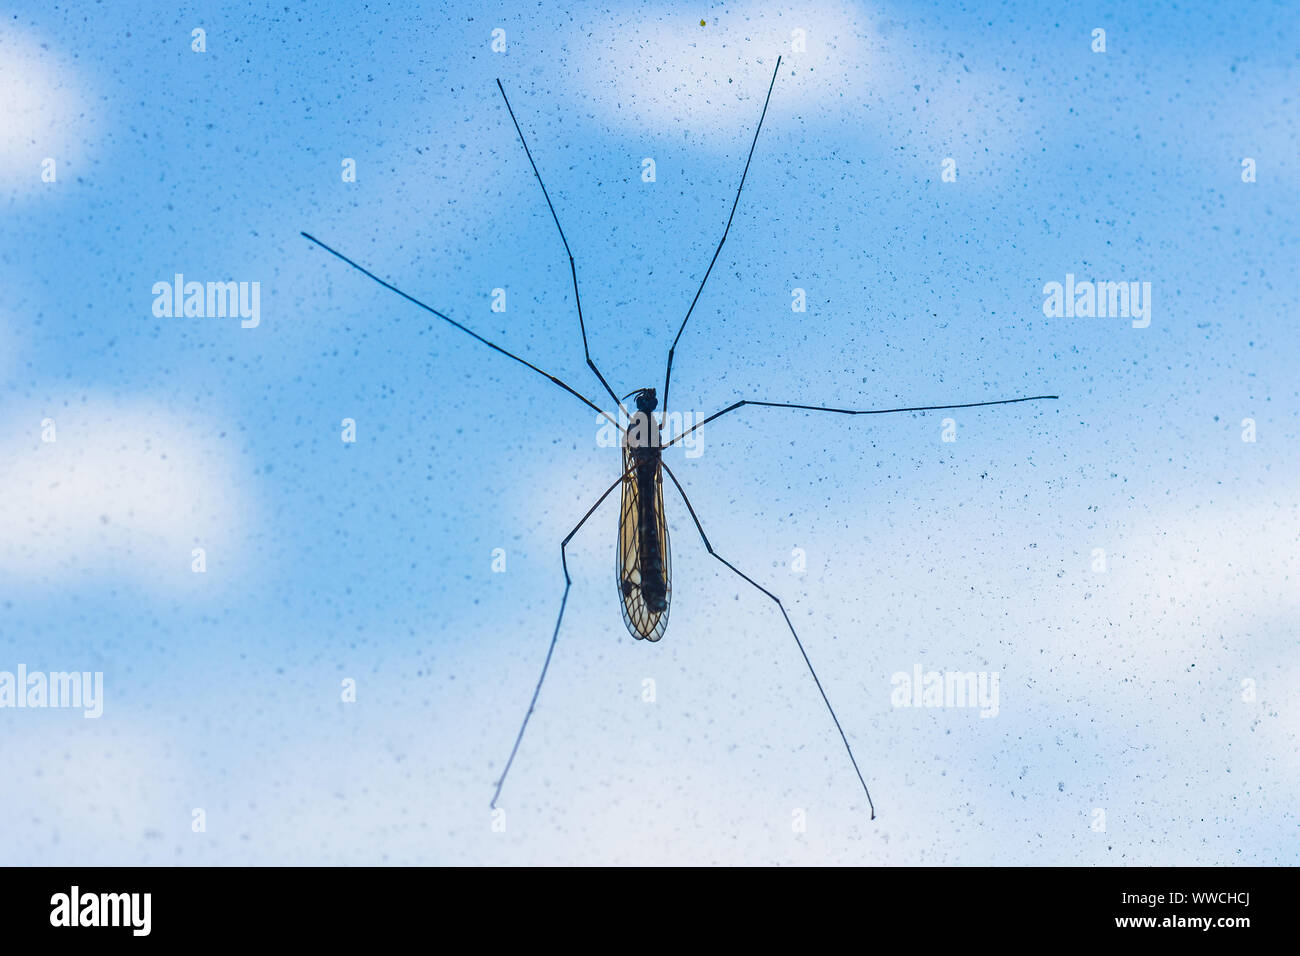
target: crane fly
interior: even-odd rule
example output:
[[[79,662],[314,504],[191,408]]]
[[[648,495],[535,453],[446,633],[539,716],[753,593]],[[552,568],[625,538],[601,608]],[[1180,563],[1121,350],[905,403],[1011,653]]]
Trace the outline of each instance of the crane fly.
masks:
[[[712,421],[745,407],[780,408],[851,415],[869,415],[969,408],[1057,399],[1055,394],[975,402],[882,409],[847,409],[816,405],[742,399],[701,420],[663,444],[660,428],[666,417],[673,359],[682,335],[729,234],[781,64],[778,56],[727,224],[667,355],[662,409],[655,418],[659,402],[655,388],[639,388],[619,399],[591,356],[581,303],[575,260],[551,199],[499,78],[496,85],[539,185],[568,257],[578,321],[587,365],[628,424],[626,428],[609,412],[560,379],[531,362],[491,342],[449,316],[405,292],[308,233],[302,236],[384,287],[497,352],[539,374],[610,421],[621,434],[622,471],[561,542],[561,564],[565,581],[559,612],[540,676],[490,804],[495,808],[535,707],[554,653],[572,581],[567,566],[567,545],[615,488],[621,488],[616,573],[623,620],[633,638],[657,643],[666,632],[671,594],[671,562],[663,493],[663,474],[667,474],[681,498],[708,554],[775,603],[828,710],[875,818],[874,804],[853,750],[781,599],[715,551],[680,481],[664,461],[661,452]],[[635,396],[636,413],[629,413],[622,400]]]

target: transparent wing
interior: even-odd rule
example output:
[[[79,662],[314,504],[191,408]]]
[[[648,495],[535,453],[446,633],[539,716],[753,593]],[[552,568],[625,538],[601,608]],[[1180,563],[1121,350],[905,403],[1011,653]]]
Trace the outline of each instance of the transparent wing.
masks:
[[[661,472],[656,474],[653,516],[661,545],[667,601],[662,611],[654,612],[647,605],[643,594],[641,523],[643,517],[637,480],[630,451],[624,447],[624,478],[622,483],[619,531],[616,570],[623,620],[634,638],[658,641],[665,633],[671,596],[671,569],[669,540],[664,514]]]

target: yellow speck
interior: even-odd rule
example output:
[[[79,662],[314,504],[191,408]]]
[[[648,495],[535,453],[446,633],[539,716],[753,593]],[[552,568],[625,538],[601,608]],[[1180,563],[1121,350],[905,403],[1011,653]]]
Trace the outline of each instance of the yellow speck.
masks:
[[[700,24],[701,27],[705,27],[707,22],[703,19],[701,19]]]

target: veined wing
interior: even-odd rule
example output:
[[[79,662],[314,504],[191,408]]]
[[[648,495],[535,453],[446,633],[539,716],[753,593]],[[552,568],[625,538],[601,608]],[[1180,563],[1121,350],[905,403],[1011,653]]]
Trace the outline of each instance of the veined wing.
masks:
[[[630,450],[624,446],[624,475],[622,486],[616,571],[623,619],[633,637],[654,642],[661,639],[666,629],[671,592],[670,549],[663,504],[662,472],[657,463],[654,469],[652,499],[643,503],[641,482]],[[656,599],[654,559],[657,554],[662,570],[663,599]],[[652,530],[649,535],[643,534],[645,521]],[[659,604],[663,606],[658,610],[652,609]]]

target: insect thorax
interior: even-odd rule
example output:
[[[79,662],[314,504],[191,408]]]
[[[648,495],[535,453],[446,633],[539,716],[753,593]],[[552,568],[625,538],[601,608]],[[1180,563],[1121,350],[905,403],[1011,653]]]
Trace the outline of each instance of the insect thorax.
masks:
[[[637,411],[631,416],[624,440],[625,444],[639,460],[649,457],[657,456],[660,446],[660,427],[653,414],[645,411]]]

